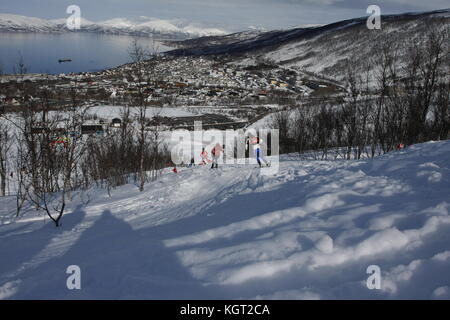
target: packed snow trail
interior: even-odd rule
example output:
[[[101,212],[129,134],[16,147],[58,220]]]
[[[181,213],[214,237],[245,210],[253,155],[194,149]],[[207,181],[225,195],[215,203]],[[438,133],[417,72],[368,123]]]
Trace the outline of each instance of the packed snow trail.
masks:
[[[83,197],[91,199],[86,206],[73,201],[62,221],[62,228],[55,228],[42,214],[31,210],[17,220],[10,218],[14,212],[14,198],[0,198],[0,212],[3,223],[0,227],[0,297],[6,299],[32,298],[85,299],[251,299],[255,298],[280,299],[331,299],[450,298],[450,140],[417,145],[370,160],[358,161],[297,161],[282,159],[278,173],[266,176],[252,165],[221,165],[217,171],[208,167],[182,168],[177,175],[168,169],[159,180],[146,185],[145,192],[139,193],[136,186],[129,185],[113,190],[110,198],[104,190],[91,190]],[[382,275],[381,290],[368,290],[366,283],[369,276],[366,271],[369,265],[379,265]],[[77,264],[81,269],[81,290],[68,290],[66,268]]]

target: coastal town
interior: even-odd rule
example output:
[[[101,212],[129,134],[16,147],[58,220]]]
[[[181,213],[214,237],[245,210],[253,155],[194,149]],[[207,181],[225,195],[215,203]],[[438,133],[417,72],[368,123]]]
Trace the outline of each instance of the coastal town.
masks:
[[[342,89],[333,84],[312,80],[299,72],[271,65],[265,62],[256,65],[244,66],[217,60],[217,58],[156,56],[151,60],[144,61],[139,70],[138,64],[132,63],[99,72],[86,72],[54,75],[44,74],[0,75],[0,104],[7,109],[21,106],[28,99],[41,99],[42,92],[46,91],[50,101],[62,101],[57,97],[68,97],[69,92],[74,91],[86,101],[103,104],[122,105],[127,104],[139,95],[143,95],[145,102],[154,106],[237,106],[271,104],[288,104],[319,94],[322,89],[337,92]],[[23,94],[19,88],[26,88],[27,94]]]

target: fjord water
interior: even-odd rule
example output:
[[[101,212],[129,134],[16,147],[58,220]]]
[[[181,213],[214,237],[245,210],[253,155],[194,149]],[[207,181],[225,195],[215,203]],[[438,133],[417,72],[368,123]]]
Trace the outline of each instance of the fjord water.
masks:
[[[114,67],[130,62],[129,50],[134,37],[121,35],[109,35],[89,33],[68,33],[56,34],[34,33],[11,33],[0,33],[0,64],[3,69],[3,73],[10,74],[14,72],[13,66],[18,62],[20,56],[22,56],[29,73],[47,73],[54,74],[76,72],[92,72]],[[170,48],[163,45],[159,42],[155,42],[150,38],[139,37],[139,42],[150,49],[154,48],[159,52],[170,50]],[[58,63],[58,59],[71,59],[71,62]]]

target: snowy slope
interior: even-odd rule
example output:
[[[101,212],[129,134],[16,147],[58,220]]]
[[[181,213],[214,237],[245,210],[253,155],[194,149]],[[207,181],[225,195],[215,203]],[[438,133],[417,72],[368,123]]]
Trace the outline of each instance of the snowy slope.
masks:
[[[166,20],[142,16],[135,19],[131,19],[119,18],[96,22],[92,22],[85,19],[81,21],[81,31],[102,33],[121,34],[140,35],[147,36],[152,35],[172,39],[182,39],[207,36],[220,35],[224,35],[228,32],[217,28],[208,28],[191,22],[178,19]],[[7,14],[0,14],[0,32],[67,32],[66,19],[47,20],[17,15]]]
[[[343,80],[347,60],[355,60],[355,53],[358,59],[365,60],[373,56],[379,48],[379,40],[388,35],[399,44],[406,44],[419,35],[424,34],[431,24],[440,22],[444,31],[450,23],[450,8],[435,11],[386,15],[381,16],[382,30],[369,30],[366,25],[367,17],[355,18],[336,22],[321,26],[303,26],[286,30],[275,30],[267,32],[242,33],[183,41],[179,46],[185,44],[186,48],[174,50],[168,53],[174,55],[235,55],[234,63],[244,66],[255,65],[264,60],[271,61],[282,66],[330,77],[337,80]]]
[[[63,226],[57,229],[32,210],[17,220],[11,218],[15,199],[0,199],[1,222],[0,229],[0,297],[12,299],[23,298],[121,298],[167,299],[176,298],[260,298],[287,299],[372,298],[379,299],[402,298],[450,298],[450,144],[450,140],[417,145],[370,160],[360,161],[294,161],[287,158],[280,162],[280,171],[272,175],[264,175],[252,165],[227,165],[214,172],[208,168],[182,169],[178,175],[167,170],[159,180],[146,186],[146,192],[139,193],[136,186],[125,186],[113,191],[111,199],[102,191],[90,190],[88,203],[85,207],[74,201],[63,219]],[[66,290],[66,268],[74,263],[82,269],[82,290]],[[368,290],[366,286],[368,265],[378,265],[382,272],[382,290]]]

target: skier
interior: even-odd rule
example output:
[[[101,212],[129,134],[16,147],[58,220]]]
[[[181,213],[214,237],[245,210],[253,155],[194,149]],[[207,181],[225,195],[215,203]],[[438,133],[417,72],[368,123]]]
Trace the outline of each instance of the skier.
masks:
[[[396,147],[397,150],[401,150],[405,148],[404,144],[403,143],[399,143]]]
[[[199,164],[202,165],[207,165],[205,164],[210,163],[210,160],[208,158],[208,154],[204,147],[202,149],[202,153],[201,151],[200,156],[202,160],[203,161]]]
[[[218,161],[220,157],[221,153],[222,152],[224,151],[223,147],[218,143],[212,148],[211,152],[212,156],[212,164],[211,168],[212,170],[215,166],[216,170],[218,167]]]
[[[270,164],[262,155],[261,145],[259,144],[263,143],[263,140],[258,137],[255,137],[251,136],[253,137],[248,137],[246,141],[246,150],[248,150],[250,144],[251,146],[252,144],[255,157],[258,163],[259,167],[262,167],[261,159],[265,164],[266,166],[270,166]]]
[[[188,165],[189,168],[191,168],[195,166],[195,161],[194,157],[192,157],[189,164]]]

